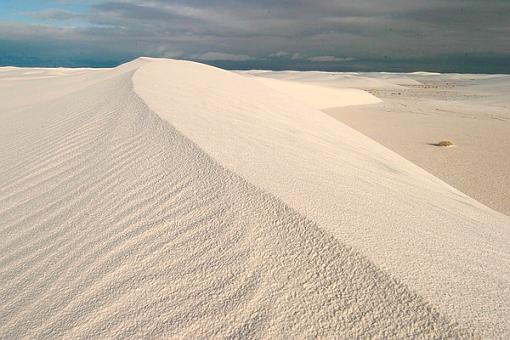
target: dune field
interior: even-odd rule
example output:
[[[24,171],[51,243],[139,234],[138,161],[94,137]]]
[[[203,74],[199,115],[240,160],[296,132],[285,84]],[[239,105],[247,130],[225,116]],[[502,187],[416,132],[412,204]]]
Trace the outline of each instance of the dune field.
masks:
[[[495,204],[482,200],[493,188],[468,190],[444,174],[434,172],[436,160],[428,167],[370,131],[368,113],[359,124],[348,113],[397,107],[390,90],[417,89],[435,74],[337,77],[333,85],[322,78],[304,79],[302,73],[231,72],[193,62],[164,59],[140,58],[112,69],[37,69],[0,67],[0,330],[0,338],[211,338],[226,337],[249,338],[510,338],[510,217],[502,212],[507,203]],[[427,145],[428,153],[451,151],[465,158],[463,138],[451,134],[456,146],[447,150]],[[480,76],[474,86],[492,89],[507,80]],[[494,116],[506,121],[503,95]],[[496,133],[494,148],[509,141]],[[433,143],[444,134],[427,136],[425,143]],[[503,202],[502,189],[496,189],[494,199]],[[408,153],[418,147],[414,139]]]

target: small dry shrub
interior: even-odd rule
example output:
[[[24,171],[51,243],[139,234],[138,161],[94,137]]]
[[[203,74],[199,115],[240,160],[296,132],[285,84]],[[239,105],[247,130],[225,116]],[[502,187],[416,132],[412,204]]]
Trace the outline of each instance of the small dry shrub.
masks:
[[[450,147],[454,145],[453,142],[447,140],[443,140],[436,144],[437,146],[446,147]]]

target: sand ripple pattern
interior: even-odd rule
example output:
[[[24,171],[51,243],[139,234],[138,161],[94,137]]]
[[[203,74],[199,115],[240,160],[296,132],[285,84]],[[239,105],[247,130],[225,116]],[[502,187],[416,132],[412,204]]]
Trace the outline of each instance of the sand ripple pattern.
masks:
[[[122,337],[284,337],[288,336],[393,337],[433,338],[438,337],[469,337],[473,335],[446,320],[419,297],[350,248],[345,246],[272,196],[254,187],[241,178],[223,168],[166,122],[150,111],[133,92],[131,78],[136,65],[127,65],[98,77],[73,93],[2,114],[0,122],[0,268],[0,338],[99,338]],[[87,77],[82,73],[73,77]]]

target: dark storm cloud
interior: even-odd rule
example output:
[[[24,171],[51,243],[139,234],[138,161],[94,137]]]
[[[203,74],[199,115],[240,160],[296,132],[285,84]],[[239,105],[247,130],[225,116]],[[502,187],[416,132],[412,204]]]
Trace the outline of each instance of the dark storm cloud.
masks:
[[[39,26],[19,25],[13,30],[13,24],[0,25],[0,39],[15,41],[19,44],[30,45],[30,41],[45,39],[54,43],[71,44],[75,50],[85,45],[90,52],[91,45],[109,55],[145,55],[175,57],[217,62],[223,61],[222,66],[233,67],[294,68],[348,68],[399,67],[419,67],[419,61],[428,66],[436,61],[442,65],[453,64],[444,61],[450,57],[461,58],[468,64],[484,60],[488,63],[495,62],[499,68],[510,54],[510,0],[476,0],[360,0],[356,1],[316,0],[245,1],[223,0],[206,1],[202,0],[124,0],[120,1],[90,1],[89,11],[80,14],[88,23],[79,27],[52,27],[46,22]],[[34,18],[63,20],[75,14],[56,10],[29,14]]]

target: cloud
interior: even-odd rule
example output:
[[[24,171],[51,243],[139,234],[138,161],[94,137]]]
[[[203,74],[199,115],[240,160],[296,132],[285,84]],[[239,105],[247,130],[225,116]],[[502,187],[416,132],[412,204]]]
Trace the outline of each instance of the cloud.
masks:
[[[293,60],[297,60],[302,59],[305,57],[300,53],[296,52],[292,54],[291,59]]]
[[[35,19],[44,20],[60,20],[64,21],[81,17],[81,15],[77,13],[65,10],[59,9],[49,9],[45,10],[29,12],[25,14]]]
[[[217,52],[206,52],[206,53],[199,55],[195,56],[194,59],[206,61],[244,61],[255,60],[256,58],[248,56],[248,55],[233,54]]]
[[[282,51],[277,51],[279,52],[272,53],[268,56],[271,57],[288,57],[290,54],[288,52]]]
[[[352,61],[356,60],[356,58],[350,57],[340,58],[332,56],[317,56],[313,57],[310,57],[306,59],[313,62],[341,62]]]
[[[409,60],[438,60],[448,55],[465,56],[466,60],[475,56],[488,55],[503,58],[510,56],[510,0],[427,0],[361,0],[357,1],[337,0],[257,0],[96,0],[86,1],[60,0],[61,4],[49,0],[54,8],[41,11],[31,11],[30,16],[45,24],[34,25],[18,22],[16,30],[0,24],[0,39],[16,42],[25,46],[25,53],[38,54],[37,48],[30,49],[36,39],[50,42],[63,41],[85,51],[92,45],[123,55],[173,56],[208,61],[230,61],[262,67],[301,68],[325,65],[332,68],[352,64],[361,67],[379,66],[385,63]],[[85,7],[79,14],[69,10],[75,5]],[[72,27],[79,15],[80,27]]]

